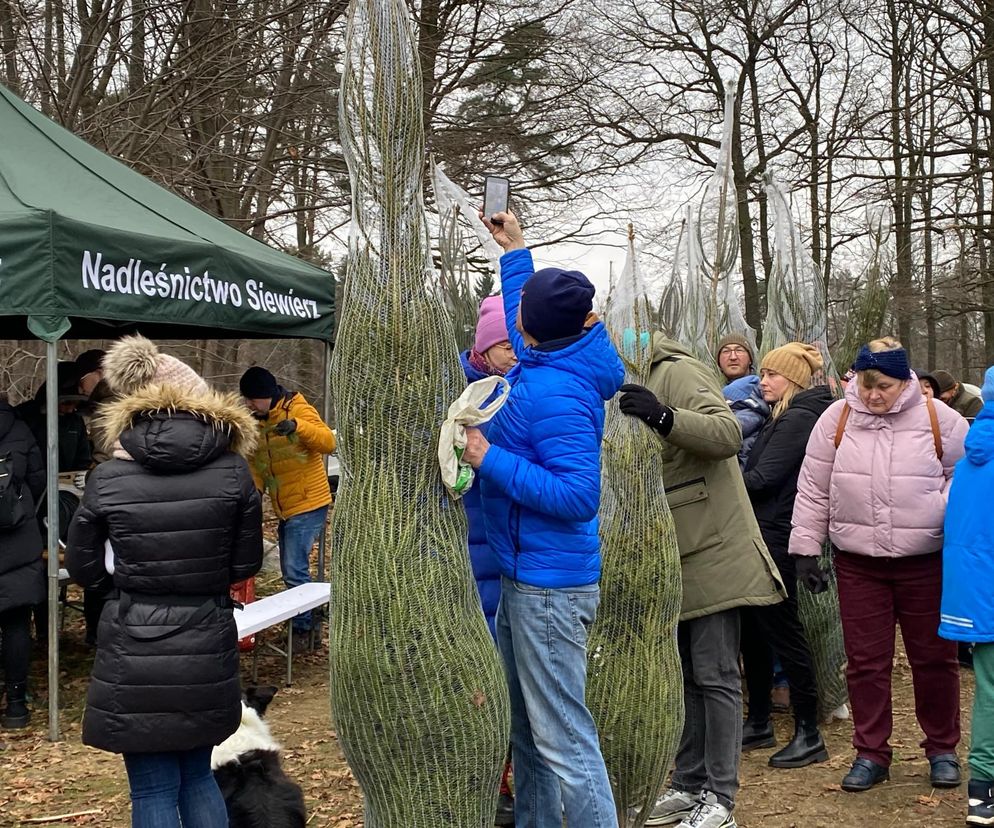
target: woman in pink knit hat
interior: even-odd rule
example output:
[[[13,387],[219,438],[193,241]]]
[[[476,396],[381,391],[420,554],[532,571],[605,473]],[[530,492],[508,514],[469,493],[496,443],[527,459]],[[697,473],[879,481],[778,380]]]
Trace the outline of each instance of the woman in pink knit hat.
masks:
[[[481,304],[473,347],[462,354],[461,359],[467,379],[470,383],[495,375],[503,376],[515,366],[516,359],[508,337],[501,296],[489,296]],[[475,484],[463,497],[469,525],[469,548],[472,566],[485,616],[492,635],[495,635],[495,619],[500,596],[500,576],[496,556],[487,541],[479,489]],[[495,825],[514,825],[514,807],[507,781],[507,768],[502,783]],[[487,425],[483,424],[480,428],[486,434]]]

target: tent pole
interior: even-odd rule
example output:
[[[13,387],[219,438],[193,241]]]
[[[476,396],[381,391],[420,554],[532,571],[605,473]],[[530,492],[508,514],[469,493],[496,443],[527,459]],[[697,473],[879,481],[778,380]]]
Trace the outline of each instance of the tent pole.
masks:
[[[48,555],[47,570],[48,599],[47,603],[48,623],[48,699],[49,741],[59,741],[59,674],[58,605],[60,557],[59,553],[58,464],[58,379],[57,372],[58,354],[57,341],[46,342],[46,411],[47,459],[46,466],[47,544]]]
[[[332,349],[330,342],[325,342],[322,364],[322,414],[323,420],[326,424],[330,423],[331,415],[331,380],[330,376]],[[325,581],[326,563],[326,531],[319,534],[318,551],[318,581]]]

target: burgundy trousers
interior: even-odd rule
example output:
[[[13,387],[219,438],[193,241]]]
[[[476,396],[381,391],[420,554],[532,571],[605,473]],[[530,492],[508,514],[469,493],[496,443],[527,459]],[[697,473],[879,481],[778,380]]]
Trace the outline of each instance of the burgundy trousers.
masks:
[[[954,753],[960,737],[959,676],[956,643],[938,637],[942,581],[942,553],[898,558],[883,558],[838,551],[835,561],[845,648],[848,660],[847,677],[854,728],[853,743],[858,755],[888,768],[894,753],[888,742],[893,726],[891,686],[896,626],[899,622],[912,674],[917,719],[926,737],[921,744],[927,756]]]

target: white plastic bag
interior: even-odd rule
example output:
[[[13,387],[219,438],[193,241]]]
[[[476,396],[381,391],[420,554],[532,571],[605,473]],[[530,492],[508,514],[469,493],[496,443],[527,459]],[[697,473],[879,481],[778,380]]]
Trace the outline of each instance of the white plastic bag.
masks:
[[[446,418],[441,427],[438,449],[438,456],[443,482],[452,496],[458,499],[472,486],[475,471],[460,459],[467,444],[465,426],[475,426],[490,420],[507,401],[510,385],[504,377],[491,376],[470,384],[455,402],[450,405]],[[499,387],[500,393],[495,394]]]

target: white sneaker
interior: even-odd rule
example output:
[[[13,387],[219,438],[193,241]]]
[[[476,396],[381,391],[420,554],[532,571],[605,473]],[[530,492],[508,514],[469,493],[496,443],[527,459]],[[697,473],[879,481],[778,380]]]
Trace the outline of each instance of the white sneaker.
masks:
[[[737,828],[736,824],[729,809],[720,804],[714,794],[707,791],[702,791],[699,802],[693,812],[678,824],[677,828]]]
[[[673,789],[668,789],[657,799],[649,816],[644,824],[648,826],[662,826],[675,824],[691,813],[699,805],[700,797],[690,793]],[[633,821],[638,812],[637,808],[629,808],[628,818]]]

